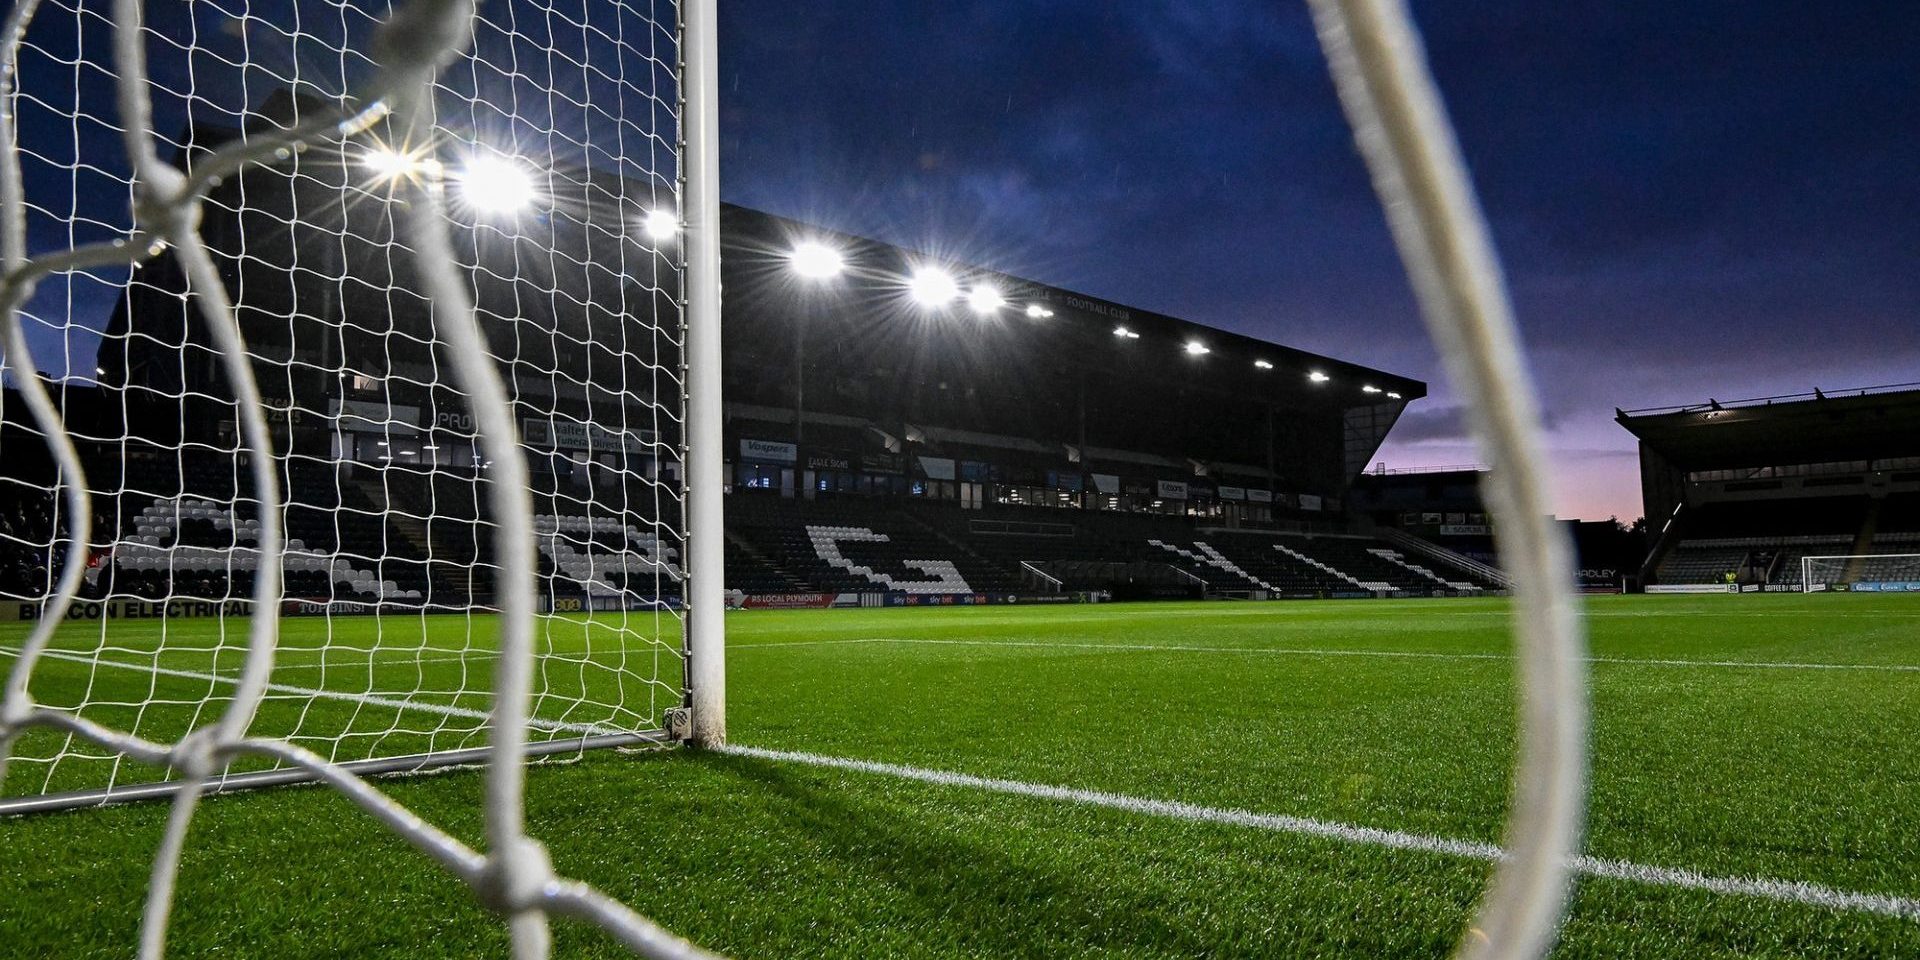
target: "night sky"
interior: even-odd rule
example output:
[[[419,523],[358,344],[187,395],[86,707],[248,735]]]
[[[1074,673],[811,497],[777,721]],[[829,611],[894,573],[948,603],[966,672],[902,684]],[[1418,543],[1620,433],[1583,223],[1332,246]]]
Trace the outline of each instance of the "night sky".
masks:
[[[1411,408],[1378,458],[1397,468],[1478,460],[1439,371],[1327,76],[1303,3],[1266,0],[1036,0],[931,4],[915,0],[724,0],[722,5],[723,195],[726,200],[972,261],[1049,283],[1430,380],[1435,395]],[[1612,409],[1920,381],[1920,3],[1482,1],[1414,6],[1498,241],[1549,417],[1562,517],[1639,516],[1638,469],[1630,436],[1612,422]]]

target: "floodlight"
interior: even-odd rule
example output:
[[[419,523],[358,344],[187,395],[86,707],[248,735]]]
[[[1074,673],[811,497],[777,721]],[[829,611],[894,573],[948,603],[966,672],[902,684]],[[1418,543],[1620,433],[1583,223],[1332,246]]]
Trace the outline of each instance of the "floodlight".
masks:
[[[1403,398],[1400,393],[1390,391],[1385,395],[1390,399],[1398,400]]]
[[[795,246],[787,256],[792,269],[801,276],[809,279],[824,280],[837,276],[844,268],[844,258],[840,251],[816,241],[805,241]]]
[[[953,277],[945,271],[937,268],[923,267],[916,270],[909,281],[909,293],[916,302],[928,307],[944,307],[959,296],[959,288]]]
[[[469,160],[460,177],[461,194],[466,203],[479,212],[497,214],[514,214],[531,207],[536,199],[536,189],[532,175],[526,166],[510,158],[494,155],[482,155]]]
[[[1190,355],[1201,356],[1211,352],[1209,348],[1199,341],[1190,341],[1185,344],[1184,350]]]
[[[1382,392],[1380,388],[1369,384],[1362,387],[1362,392],[1369,394],[1378,394]]]
[[[1053,311],[1037,303],[1031,304],[1026,308],[1026,315],[1031,318],[1040,319],[1049,318],[1055,315]]]
[[[1308,373],[1308,379],[1315,384],[1328,382],[1331,378],[1326,374],[1320,371],[1316,370]]]
[[[1254,366],[1259,369],[1266,370],[1271,370],[1275,366],[1270,362],[1263,359],[1254,360]]]
[[[679,217],[673,210],[666,208],[657,208],[648,212],[643,221],[643,228],[649,238],[657,243],[669,240],[678,234],[680,228]]]
[[[996,313],[1007,302],[998,288],[990,284],[979,284],[974,287],[968,297],[969,306],[976,314],[989,315]]]
[[[1136,332],[1124,326],[1118,326],[1113,329],[1113,334],[1117,337],[1129,339],[1138,339],[1140,335]]]

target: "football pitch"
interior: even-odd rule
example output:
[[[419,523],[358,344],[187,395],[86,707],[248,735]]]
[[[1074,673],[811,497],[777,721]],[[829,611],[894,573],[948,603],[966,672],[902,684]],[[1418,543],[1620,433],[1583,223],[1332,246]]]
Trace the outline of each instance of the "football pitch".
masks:
[[[591,882],[696,942],[736,957],[1242,956],[1417,957],[1444,955],[1463,933],[1499,842],[1513,756],[1513,679],[1505,601],[1493,599],[742,612],[729,615],[729,753],[598,751],[530,774],[527,822],[564,874]],[[1596,597],[1588,601],[1593,709],[1587,851],[1559,957],[1920,956],[1920,604],[1900,596]],[[504,928],[455,881],[332,792],[301,786],[218,797],[205,803],[187,847],[171,936],[173,955],[451,957],[504,953]],[[275,690],[254,729],[353,755],[479,744],[491,663],[492,623],[484,618],[287,619]],[[130,952],[164,803],[0,819],[0,956],[124,956]],[[244,629],[184,622],[112,624],[65,631],[33,688],[46,704],[87,702],[96,719],[162,738],[208,718],[239,666]],[[678,699],[677,621],[652,615],[544,620],[538,721],[551,736],[651,725]],[[378,781],[418,814],[477,846],[481,833],[479,774],[462,770]],[[108,761],[60,755],[62,738],[24,737],[6,791],[83,787]],[[622,956],[599,932],[560,922],[559,956]],[[25,631],[0,632],[0,670]]]

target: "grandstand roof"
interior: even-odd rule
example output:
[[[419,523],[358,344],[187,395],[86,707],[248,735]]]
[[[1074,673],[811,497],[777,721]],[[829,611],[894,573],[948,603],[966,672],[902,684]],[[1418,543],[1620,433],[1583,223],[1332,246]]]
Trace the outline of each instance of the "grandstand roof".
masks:
[[[1185,474],[1206,463],[1201,475],[1270,477],[1278,489],[1338,495],[1365,465],[1407,404],[1427,394],[1422,381],[970,265],[955,258],[903,248],[727,204],[723,207],[726,391],[731,406],[806,411],[755,427],[761,440],[781,421],[798,424],[820,414],[863,419],[888,433],[927,443],[942,456],[971,456],[952,431],[1038,441],[1064,464],[1070,447],[1091,463],[1102,449],[1149,456]],[[845,268],[828,276],[802,276],[793,254],[808,242],[836,249]],[[927,304],[912,295],[910,278],[926,270],[943,271],[951,280],[945,304]],[[974,310],[967,292],[991,286],[1005,302],[990,310]]]
[[[998,286],[1009,302],[1002,312],[1007,326],[1029,322],[1030,332],[1019,339],[1034,349],[1050,349],[1082,366],[1111,366],[1116,348],[1125,346],[1129,355],[1152,358],[1151,365],[1181,378],[1204,380],[1203,387],[1220,393],[1296,406],[1306,404],[1346,407],[1382,403],[1390,391],[1405,403],[1427,396],[1427,385],[1421,381],[1358,364],[971,265],[735,205],[724,205],[725,241],[734,268],[747,261],[755,274],[785,270],[787,253],[799,240],[823,240],[845,252],[848,263],[847,286],[883,290],[891,286],[895,301],[904,299],[902,280],[918,265],[936,265],[951,272],[965,288],[984,281]],[[1020,311],[1034,302],[1054,312],[1043,324],[1032,324]],[[1197,358],[1184,352],[1186,343],[1200,341],[1211,352]],[[1140,335],[1128,341],[1113,334],[1119,326]],[[969,320],[964,302],[952,308],[960,321]],[[791,286],[776,286],[779,296],[791,297]],[[1308,379],[1315,370],[1325,375],[1323,382]],[[729,298],[743,292],[737,284],[728,290]],[[1266,361],[1271,367],[1255,367],[1255,360]]]
[[[1680,469],[1701,470],[1876,460],[1920,455],[1920,383],[1761,398],[1632,411],[1617,411],[1617,422]]]

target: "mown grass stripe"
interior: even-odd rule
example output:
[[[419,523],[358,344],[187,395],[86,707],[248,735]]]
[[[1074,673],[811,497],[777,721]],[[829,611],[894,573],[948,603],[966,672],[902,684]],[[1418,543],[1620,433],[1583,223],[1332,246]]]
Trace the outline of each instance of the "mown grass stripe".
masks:
[[[1094,643],[1059,641],[980,640],[923,638],[866,637],[766,642],[728,645],[731,650],[828,645],[891,644],[1029,648],[1052,648],[1136,652],[1182,652],[1261,655],[1400,658],[1405,659],[1509,661],[1514,657],[1509,653],[1416,651],[1297,647],[1242,647],[1158,644]],[[1711,660],[1590,656],[1582,659],[1589,663],[1615,665],[1736,669],[1828,670],[1884,672],[1920,672],[1920,665],[1781,661]]]

